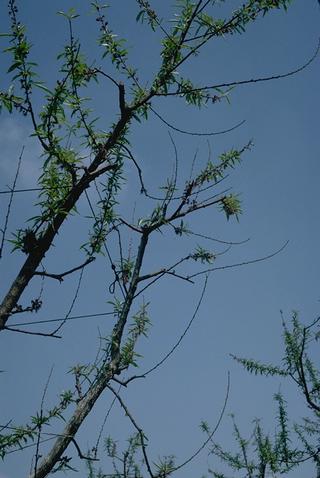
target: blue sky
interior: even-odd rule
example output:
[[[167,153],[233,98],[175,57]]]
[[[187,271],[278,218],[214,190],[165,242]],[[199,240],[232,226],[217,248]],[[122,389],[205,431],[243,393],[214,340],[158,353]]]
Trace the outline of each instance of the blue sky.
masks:
[[[182,129],[207,132],[224,130],[244,120],[243,126],[228,134],[209,137],[209,144],[213,156],[253,140],[254,146],[224,184],[240,194],[244,210],[239,221],[228,221],[217,211],[206,211],[193,221],[193,231],[228,241],[249,241],[218,257],[216,265],[221,266],[250,260],[270,254],[289,241],[283,252],[267,261],[211,274],[205,298],[191,329],[174,355],[146,380],[134,382],[122,395],[148,435],[153,458],[174,453],[180,463],[201,444],[200,420],[205,420],[214,425],[218,418],[225,396],[228,370],[231,375],[231,387],[226,414],[216,436],[221,443],[231,445],[229,414],[234,411],[241,427],[249,434],[253,418],[261,417],[271,434],[275,428],[273,394],[281,389],[287,398],[291,416],[298,420],[305,408],[294,387],[280,380],[251,377],[230,359],[229,353],[275,362],[281,359],[281,309],[288,320],[293,309],[299,311],[302,320],[309,324],[319,313],[319,163],[320,140],[318,115],[320,108],[319,81],[319,56],[306,70],[287,79],[235,88],[230,95],[231,105],[223,102],[198,110],[185,105],[181,99],[155,101],[153,106],[166,120]],[[297,0],[287,12],[276,12],[250,26],[246,34],[217,40],[190,64],[187,71],[198,84],[212,84],[284,73],[304,64],[314,52],[318,43],[320,10],[317,2]],[[1,381],[0,408],[3,412],[1,424],[14,417],[15,424],[23,424],[40,407],[41,395],[50,371],[54,366],[47,397],[47,407],[52,406],[61,391],[72,386],[72,377],[67,372],[74,363],[93,361],[96,353],[99,333],[110,331],[111,319],[106,317],[70,322],[64,328],[63,339],[59,341],[10,333],[1,333]],[[31,0],[21,5],[21,18],[26,25],[41,76],[52,86],[57,78],[55,59],[67,37],[66,23],[56,12],[74,5],[81,15],[74,25],[86,52],[102,64],[96,44],[97,27],[88,2],[55,0],[47,3]],[[149,340],[142,340],[137,351],[142,354],[141,371],[147,370],[175,344],[193,314],[203,285],[203,277],[194,287],[169,277],[144,295],[149,302],[152,325]],[[30,124],[20,116],[1,114],[0,119],[0,191],[11,185],[22,144],[25,148],[18,186],[25,189],[36,186],[41,166],[41,149],[30,136]],[[154,116],[148,122],[134,125],[130,134],[131,145],[151,191],[156,193],[174,168],[174,154],[167,128]],[[158,65],[158,40],[143,26],[135,24],[136,7],[134,1],[110,1],[110,25],[121,36],[127,37],[132,63],[141,69],[140,77],[148,81]],[[90,222],[78,218],[89,214],[86,201],[80,200],[78,216],[74,215],[62,230],[46,260],[46,269],[59,272],[81,262],[79,247],[85,240]],[[110,275],[105,258],[101,258],[85,270],[81,290],[71,315],[97,313],[110,310],[108,290]],[[171,234],[158,234],[151,242],[145,265],[146,272],[173,262],[198,244],[223,253],[224,246],[200,239],[180,241]],[[76,274],[61,284],[45,280],[43,308],[35,319],[63,317],[70,305],[78,280]],[[208,154],[208,139],[172,133],[178,151],[179,185],[189,176],[194,154],[198,151],[197,168],[205,164]],[[127,180],[120,194],[121,209],[130,217],[138,218],[151,208],[136,193],[138,186],[135,170],[126,165]],[[105,84],[95,91],[93,106],[105,128],[115,120],[117,105],[111,85]],[[112,398],[107,392],[80,431],[79,441],[84,449],[92,445]],[[15,194],[10,226],[12,232],[34,214],[35,193]],[[31,452],[11,454],[0,466],[0,478],[12,478],[29,474]],[[25,258],[20,253],[10,254],[9,244],[2,262],[0,290],[2,295]],[[122,443],[132,431],[121,410],[115,408],[104,430]],[[181,476],[200,476],[216,463],[204,452]],[[164,19],[172,16],[171,1],[154,2]],[[35,279],[24,297],[25,303],[39,291],[40,281]],[[1,31],[8,30],[4,1],[0,6]],[[222,13],[235,9],[237,1],[227,1],[216,9]],[[0,219],[3,223],[8,197],[0,195]],[[2,59],[1,88],[9,87],[4,76],[7,60]],[[124,241],[134,249],[135,241],[129,234]],[[20,316],[15,321],[31,321],[35,316]],[[61,424],[57,423],[54,432],[60,432]],[[41,330],[52,330],[51,326],[42,326]],[[102,459],[106,473],[111,471]],[[299,477],[299,471],[289,475]]]

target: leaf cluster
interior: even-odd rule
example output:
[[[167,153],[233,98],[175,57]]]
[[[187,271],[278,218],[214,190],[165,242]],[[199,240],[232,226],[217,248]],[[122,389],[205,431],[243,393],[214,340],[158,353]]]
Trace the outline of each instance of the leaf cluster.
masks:
[[[290,326],[283,319],[283,339],[285,352],[281,366],[270,364],[262,364],[261,362],[233,356],[247,371],[256,375],[287,377],[292,379],[302,394],[313,416],[303,418],[299,423],[289,424],[286,401],[281,393],[274,394],[274,399],[277,404],[276,427],[273,439],[264,433],[260,420],[255,420],[252,434],[249,439],[244,439],[241,435],[233,417],[234,436],[239,449],[238,453],[226,452],[224,447],[214,442],[211,453],[217,456],[234,471],[244,470],[249,478],[265,478],[268,472],[286,474],[306,460],[311,460],[320,466],[320,462],[318,454],[319,426],[320,408],[319,410],[320,396],[319,371],[311,357],[310,350],[311,344],[317,340],[317,333],[314,329],[320,319],[316,319],[310,326],[304,326],[299,319],[297,312],[293,312]],[[215,478],[226,478],[225,474],[209,470]],[[210,431],[207,426],[203,425],[203,430],[207,435]],[[291,444],[299,442],[300,446]]]

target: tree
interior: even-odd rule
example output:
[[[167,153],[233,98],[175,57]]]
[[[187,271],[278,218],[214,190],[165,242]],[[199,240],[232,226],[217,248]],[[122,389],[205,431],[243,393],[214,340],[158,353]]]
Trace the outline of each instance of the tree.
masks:
[[[248,478],[265,478],[270,472],[274,476],[290,474],[293,469],[308,461],[314,462],[316,469],[315,476],[319,476],[320,465],[319,448],[319,396],[319,370],[312,357],[316,351],[319,332],[316,328],[320,319],[318,318],[308,325],[303,325],[299,319],[297,312],[293,312],[290,326],[283,319],[283,331],[284,353],[281,365],[265,364],[255,360],[249,360],[245,358],[234,357],[248,372],[255,375],[287,377],[293,381],[302,395],[307,406],[308,415],[302,418],[291,427],[288,415],[287,404],[281,391],[274,395],[274,399],[277,404],[276,424],[273,437],[268,433],[264,432],[261,420],[254,420],[254,428],[249,438],[244,438],[241,433],[233,416],[232,415],[234,436],[239,449],[236,453],[230,452],[211,439],[212,445],[210,453],[216,456],[236,473],[244,470]],[[209,473],[216,478],[227,478],[225,474],[209,469]],[[210,429],[207,424],[203,422],[202,427],[205,433],[210,436]]]
[[[198,136],[209,136],[229,132],[187,132],[172,124],[157,111],[154,105],[155,99],[184,101],[192,108],[228,101],[231,88],[241,84],[250,84],[291,76],[307,67],[317,54],[301,67],[286,73],[265,77],[204,85],[193,80],[189,64],[211,40],[244,32],[250,23],[276,9],[286,9],[290,2],[286,0],[250,0],[223,18],[216,18],[214,1],[180,1],[175,9],[174,22],[165,22],[148,1],[136,0],[137,20],[141,28],[148,28],[160,43],[159,60],[155,74],[140,72],[130,64],[127,42],[118,38],[110,25],[108,10],[97,2],[92,2],[98,27],[102,66],[87,56],[76,34],[77,13],[73,9],[60,13],[66,21],[69,37],[58,57],[58,77],[54,82],[42,80],[32,55],[32,47],[25,28],[20,21],[17,1],[8,2],[11,31],[5,37],[10,60],[8,67],[9,85],[0,95],[2,109],[27,117],[30,121],[33,135],[40,145],[43,162],[36,205],[28,224],[20,226],[11,241],[14,250],[26,255],[25,260],[10,284],[0,307],[0,330],[59,339],[77,298],[84,271],[100,256],[108,260],[108,313],[113,321],[100,337],[96,360],[89,364],[80,363],[73,367],[74,387],[62,393],[58,404],[46,410],[45,402],[50,376],[44,390],[39,411],[26,425],[6,424],[1,437],[1,453],[3,458],[12,450],[23,446],[36,445],[30,477],[41,478],[55,471],[73,469],[74,465],[68,450],[73,445],[80,459],[88,459],[90,476],[94,473],[92,461],[97,458],[98,446],[86,453],[77,441],[78,431],[104,391],[109,391],[124,410],[135,431],[127,448],[119,458],[114,440],[110,438],[106,444],[108,454],[115,464],[115,474],[140,476],[147,473],[152,477],[168,476],[189,462],[177,464],[171,456],[162,458],[155,464],[149,459],[145,434],[115,386],[125,387],[159,367],[174,351],[189,329],[200,307],[210,271],[243,265],[273,257],[279,250],[260,258],[224,265],[215,265],[218,253],[196,243],[204,237],[195,231],[192,222],[197,214],[215,207],[222,211],[228,219],[239,219],[241,208],[239,197],[224,187],[226,177],[253,145],[251,141],[223,152],[213,159],[210,150],[206,164],[199,168],[195,156],[190,173],[178,176],[178,152],[174,138],[170,136],[175,165],[172,173],[166,171],[167,181],[160,185],[160,193],[150,193],[142,168],[132,146],[137,125],[143,128],[152,113],[171,130]],[[142,374],[125,374],[139,363],[138,340],[147,335],[150,324],[148,289],[165,276],[191,284],[201,277],[205,279],[199,302],[181,338],[160,362]],[[56,328],[48,332],[34,332],[12,321],[22,314],[38,312],[44,305],[44,295],[34,293],[33,285],[36,280],[63,283],[67,277],[79,271],[80,279],[69,312]],[[195,237],[195,243],[188,253],[176,256],[175,260],[160,265],[146,257],[154,237],[171,234],[189,247]],[[65,258],[65,267],[59,272],[51,272],[49,258],[56,254],[57,246],[69,221],[80,236],[75,247],[80,250],[79,261],[73,265]],[[96,94],[98,86],[107,87],[113,90],[108,99],[118,102],[116,111],[97,119],[94,103],[92,110],[87,95]],[[63,429],[56,433],[54,444],[45,454],[39,451],[48,426],[57,418],[65,422]],[[23,154],[22,149],[2,230],[1,256],[5,251],[8,223]],[[121,189],[126,179],[136,189],[135,197],[129,206],[121,199]],[[89,237],[83,236],[83,221],[88,216],[91,223]],[[140,218],[136,218],[134,202],[140,202]],[[140,454],[144,463],[138,468],[139,459],[134,457]],[[116,460],[121,463],[122,471],[117,471]]]

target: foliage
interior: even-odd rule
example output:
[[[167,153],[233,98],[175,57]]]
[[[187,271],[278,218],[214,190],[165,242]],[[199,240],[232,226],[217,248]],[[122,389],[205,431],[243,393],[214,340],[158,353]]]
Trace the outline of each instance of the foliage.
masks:
[[[228,468],[242,476],[241,471],[245,472],[248,478],[266,478],[271,471],[272,476],[286,475],[290,476],[290,470],[311,459],[319,468],[320,462],[318,453],[320,406],[319,370],[315,365],[311,357],[312,346],[317,339],[315,328],[320,319],[316,319],[310,326],[304,326],[298,318],[298,314],[294,311],[290,326],[283,320],[284,356],[282,360],[282,366],[266,364],[262,364],[257,361],[233,357],[238,362],[250,373],[257,375],[287,377],[292,379],[301,392],[311,414],[296,423],[290,424],[287,412],[287,403],[280,391],[274,395],[274,400],[277,404],[276,425],[273,437],[265,433],[260,420],[255,420],[252,433],[248,439],[243,438],[233,416],[232,416],[235,441],[239,450],[238,452],[228,452],[219,444],[212,442],[211,454],[219,458]],[[216,478],[225,478],[229,475],[215,471],[210,468],[208,473]],[[209,426],[202,426],[203,431],[208,435],[210,434]]]

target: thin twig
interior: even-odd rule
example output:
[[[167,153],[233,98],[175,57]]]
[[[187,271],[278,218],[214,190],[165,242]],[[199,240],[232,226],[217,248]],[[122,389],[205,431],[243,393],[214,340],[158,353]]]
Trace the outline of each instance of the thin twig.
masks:
[[[207,269],[203,271],[198,272],[189,276],[189,278],[193,278],[211,272],[219,270],[224,270],[226,269],[239,267],[251,264],[253,264],[267,260],[277,255],[283,251],[287,246],[289,242],[290,241],[286,241],[283,246],[282,245],[279,249],[272,253],[268,255],[255,259],[238,263]]]
[[[132,225],[122,218],[118,218],[120,224],[122,224],[126,226],[130,229],[141,234],[142,234],[143,230],[137,227]]]
[[[80,273],[77,286],[72,300],[70,306],[64,319],[61,323],[52,333],[55,334],[64,326],[68,319],[69,314],[70,315],[72,311],[79,294],[80,288],[82,281],[83,277],[84,269],[83,267],[80,272]]]
[[[191,255],[189,254],[189,255],[184,257],[168,268],[163,268],[160,270],[153,273],[146,274],[138,278],[138,281],[141,282],[160,275],[170,274],[175,275],[180,278],[187,280],[187,278],[186,277],[177,275],[173,270],[173,269],[189,259],[191,259]],[[139,295],[141,292],[143,291],[139,291]]]
[[[187,260],[188,260],[192,257],[189,255],[178,261],[170,267],[161,271],[159,271],[153,274],[153,273],[149,274],[149,278],[148,275],[141,276],[138,278],[138,282],[140,282],[146,280],[155,276],[155,278],[149,283],[144,287],[136,293],[135,298],[142,294],[143,292],[166,274],[173,270],[176,267]],[[186,280],[186,277],[183,278]]]
[[[53,371],[53,367],[52,366],[47,380],[44,389],[42,396],[40,408],[40,414],[39,418],[40,422],[38,427],[38,431],[36,445],[35,459],[34,472],[35,477],[37,473],[37,469],[39,458],[39,451],[41,436],[42,427],[43,411],[44,402],[45,398],[48,388],[49,384]]]
[[[19,175],[22,158],[24,152],[25,146],[23,146],[19,157],[16,171],[13,183],[13,185],[10,191],[10,197],[5,218],[4,225],[4,226],[1,232],[2,232],[2,236],[0,246],[0,258],[1,260],[2,256],[7,228],[10,215],[14,192],[15,192],[15,188],[17,181]]]
[[[74,445],[78,453],[79,458],[82,459],[90,461],[98,461],[98,459],[83,455],[80,448],[75,439],[76,438],[72,438],[71,441]]]
[[[108,248],[106,244],[106,240],[104,238],[103,243],[103,245],[109,261],[110,265],[115,277],[113,282],[109,288],[109,291],[113,285],[118,284],[123,297],[125,297],[125,292],[119,279],[118,275],[116,271],[116,267],[114,263]],[[95,220],[97,221],[97,217],[94,210],[89,196],[87,192],[88,191],[85,191],[85,195],[90,209]],[[98,194],[100,201],[102,201],[102,197],[99,189],[96,183],[97,182],[94,182],[96,190]],[[109,233],[113,231],[115,227],[112,227],[109,232]],[[110,190],[109,193],[109,199],[111,195],[111,194]]]
[[[163,202],[163,208],[167,208],[173,199],[176,188],[178,176],[178,164],[179,166],[178,157],[178,151],[174,140],[169,130],[168,132],[168,136],[169,134],[170,141],[173,147],[174,153],[175,166],[170,185],[170,187],[168,187],[165,199]]]
[[[16,452],[20,452],[23,450],[36,446],[36,443],[32,443],[27,445],[22,445],[15,449],[6,451],[6,455],[8,455]],[[52,437],[40,440],[40,444],[42,444],[55,439],[55,436],[52,436]]]
[[[15,328],[14,328],[11,326],[6,326],[6,324],[3,328],[3,330],[5,330],[20,333],[30,335],[41,336],[53,338],[57,338],[61,339],[62,337],[62,336],[51,333],[33,332],[26,330]]]
[[[100,428],[98,436],[96,443],[94,447],[94,455],[96,459],[96,457],[98,452],[99,444],[100,443],[103,431],[108,418],[110,415],[112,409],[116,401],[116,397],[114,397],[108,409]],[[121,387],[121,385],[120,384],[118,391],[119,394]]]
[[[23,322],[15,324],[12,324],[10,327],[12,328],[20,326],[28,325],[32,325],[48,323],[59,322],[63,321],[65,318],[64,316],[63,318],[49,319],[30,322]],[[68,321],[88,318],[95,317],[100,317],[108,315],[114,315],[114,312],[108,312],[110,311],[106,312],[89,314],[86,314],[68,317]]]
[[[234,246],[232,245],[242,245],[250,241],[250,238],[240,241],[227,241],[219,239],[209,236],[202,234],[197,233],[188,230],[187,234],[190,235],[191,235],[215,242],[222,244]]]
[[[216,425],[208,437],[200,447],[187,459],[179,465],[172,470],[172,471],[176,471],[182,468],[188,464],[196,458],[203,450],[212,439],[213,436],[216,432],[219,427],[225,412],[229,396],[230,386],[230,372],[228,372],[227,387],[224,403],[218,420]]]
[[[42,191],[42,188],[24,188],[26,189],[21,189],[11,190],[13,189],[6,190],[2,190],[1,189],[0,194],[12,194],[28,192],[33,192]],[[55,188],[49,188],[52,189],[57,189],[57,187],[53,187]]]
[[[136,0],[140,7],[143,7],[149,18],[151,23],[151,21],[156,23],[157,25],[167,38],[173,42],[175,41],[174,37],[171,36],[162,25],[154,9],[152,9],[151,10],[149,1],[140,0]]]
[[[146,187],[145,187],[142,175],[142,170],[133,155],[129,148],[125,145],[123,144],[122,143],[121,148],[125,150],[134,164],[138,172],[139,179],[141,187],[141,193],[147,193]]]
[[[283,74],[272,75],[264,77],[254,78],[247,80],[242,80],[222,83],[218,84],[210,85],[189,89],[186,92],[179,90],[175,92],[169,92],[165,94],[156,92],[153,96],[184,96],[185,93],[200,92],[212,89],[222,88],[227,87],[238,86],[263,82],[282,79],[292,76],[302,71],[308,67],[315,59],[318,56],[320,48],[320,38],[318,44],[314,53],[308,61],[301,66],[295,69]]]
[[[243,120],[232,127],[231,127],[227,129],[215,132],[210,132],[206,133],[202,132],[187,131],[177,127],[173,125],[166,120],[157,112],[151,107],[149,107],[152,112],[167,126],[171,129],[182,134],[184,134],[192,136],[201,136],[199,137],[208,136],[213,136],[225,134],[231,132],[240,127],[247,121]]]
[[[151,478],[155,477],[154,476],[152,472],[148,456],[147,457],[145,438],[145,433],[144,433],[142,428],[139,426],[126,405],[122,399],[119,393],[115,391],[113,387],[109,384],[107,384],[107,388],[110,389],[117,399],[124,410],[126,415],[129,419],[134,427],[137,431],[139,435],[141,443],[141,446],[144,458],[147,468],[149,474]]]
[[[57,280],[62,283],[64,277],[73,273],[81,269],[82,269],[95,260],[95,257],[91,256],[84,263],[65,272],[59,274],[49,273],[45,271],[39,272],[41,271],[37,271],[33,274],[35,275],[52,278]]]
[[[95,68],[91,70],[91,73],[98,73],[110,80],[113,84],[119,88],[119,84],[116,80],[99,68]]]
[[[181,343],[184,338],[189,330],[195,319],[197,315],[205,295],[206,290],[209,276],[207,275],[205,279],[201,294],[194,312],[191,318],[179,339],[167,354],[157,363],[151,368],[145,372],[142,376],[145,377],[154,371],[162,365],[175,351]]]
[[[209,277],[208,274],[205,279],[201,294],[198,302],[194,312],[191,318],[180,337],[178,340],[170,350],[163,358],[147,371],[140,375],[131,376],[130,378],[122,382],[115,377],[113,377],[113,380],[125,387],[132,381],[140,378],[144,378],[158,368],[171,356],[181,343],[184,338],[189,330],[197,315],[202,302],[204,298],[205,293]]]

